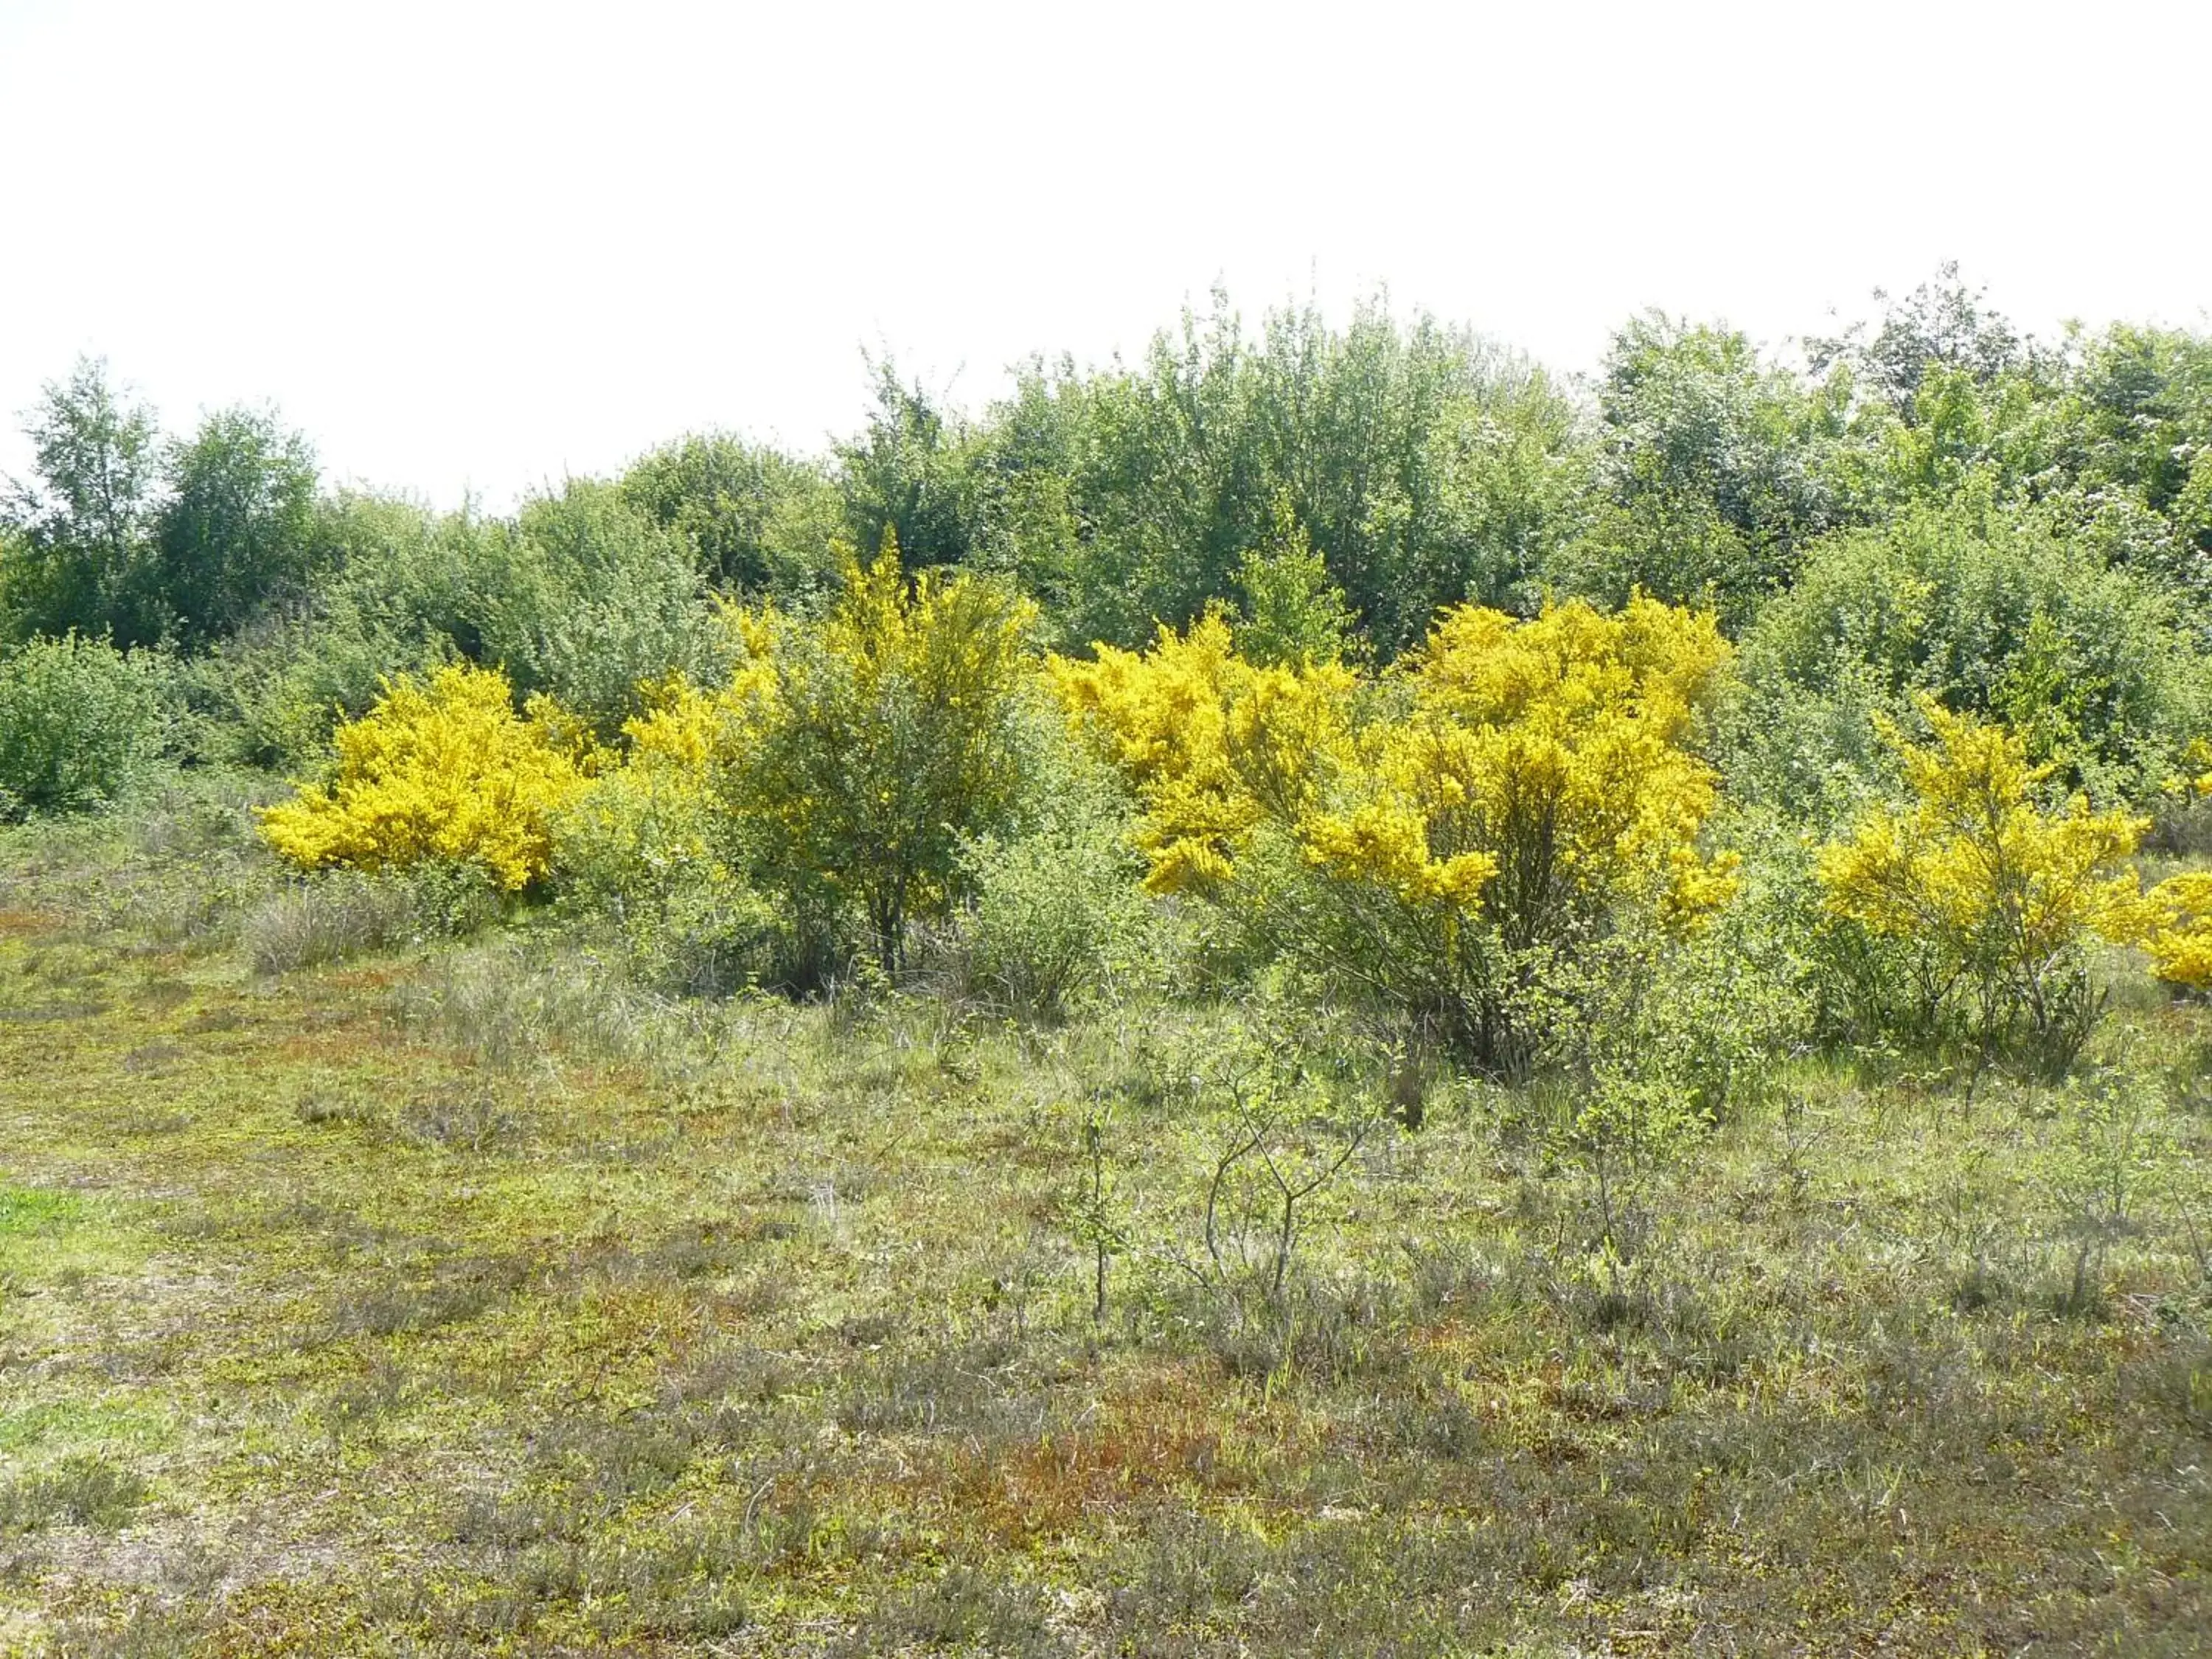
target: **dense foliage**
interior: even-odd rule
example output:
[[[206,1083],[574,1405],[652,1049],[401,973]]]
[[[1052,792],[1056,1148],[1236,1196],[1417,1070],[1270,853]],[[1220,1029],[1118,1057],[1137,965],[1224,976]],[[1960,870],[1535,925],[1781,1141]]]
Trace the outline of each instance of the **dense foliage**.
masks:
[[[0,655],[0,823],[35,811],[73,811],[104,805],[115,799],[155,750],[159,715],[156,696],[146,659],[127,657],[105,642],[70,635],[40,639]]]
[[[1930,698],[1921,708],[1936,741],[1923,748],[1886,732],[1900,752],[1911,805],[1875,809],[1848,838],[1822,849],[1818,872],[1834,915],[1906,945],[1930,1019],[1945,1018],[1954,998],[1969,1004],[1964,1017],[1985,1046],[2021,1021],[2037,1042],[2077,1047],[2086,970],[2081,951],[2097,936],[2124,945],[2142,936],[2148,923],[2136,872],[2128,863],[2146,823],[2122,811],[2096,811],[2081,794],[2047,810],[2036,799],[2054,768],[2031,765],[2022,740],[2003,728],[1946,710]]]
[[[279,854],[307,869],[341,865],[372,870],[409,866],[432,860],[477,866],[503,889],[518,891],[549,873],[551,848],[550,819],[582,788],[585,774],[575,736],[551,704],[533,702],[527,720],[515,716],[509,684],[501,673],[458,665],[441,671],[424,684],[409,679],[392,684],[369,714],[337,730],[331,779],[303,787],[295,799],[264,811],[264,835]]]
[[[1310,995],[1494,1072],[1565,1066],[1586,1091],[1708,1092],[1601,1058],[1598,1015],[1656,1033],[1723,981],[1839,1042],[2069,1054],[2102,1004],[2097,939],[2181,988],[2204,982],[2205,878],[2185,866],[2148,890],[2131,860],[2148,823],[2186,848],[2212,700],[2212,341],[2143,327],[2030,340],[1948,270],[1869,322],[1778,355],[1723,325],[1648,313],[1625,325],[1588,383],[1566,382],[1472,332],[1367,303],[1340,330],[1296,307],[1247,325],[1220,294],[1128,362],[1028,362],[981,411],[877,361],[865,427],[820,459],[701,432],[648,452],[615,480],[572,479],[499,516],[317,486],[313,453],[269,410],[225,410],[174,441],[94,362],[48,388],[27,417],[34,465],[0,515],[0,622],[22,645],[9,670],[11,811],[90,804],[114,793],[159,732],[176,761],[271,768],[314,781],[267,819],[270,842],[304,866],[455,861],[613,924],[656,981],[692,989],[834,984],[867,958],[893,977],[935,963],[1040,1017],[1106,985]],[[1757,984],[1722,975],[1704,935],[1717,925]]]
[[[723,732],[718,768],[724,801],[749,836],[767,881],[813,915],[856,912],[887,971],[901,965],[912,917],[942,911],[951,898],[963,837],[1002,827],[1016,810],[1024,786],[1018,704],[1026,672],[1023,646],[1031,616],[1027,604],[989,580],[969,576],[904,575],[894,534],[886,532],[880,556],[867,567],[849,569],[842,596],[817,628],[763,624],[772,685]]]
[[[1130,363],[1030,362],[981,410],[876,363],[865,428],[818,459],[702,432],[492,513],[319,486],[307,447],[267,411],[224,410],[179,441],[87,363],[29,412],[33,474],[0,503],[0,1074],[15,1188],[0,1183],[0,1273],[32,1410],[0,1395],[0,1629],[70,1653],[271,1650],[1152,1653],[1748,1651],[2202,1651],[2212,1517],[2212,340],[2148,328],[2031,341],[1947,272],[1865,325],[1778,355],[1720,324],[1645,315],[1577,383],[1428,317],[1193,314]]]
[[[1497,1061],[1510,1048],[1515,993],[1610,927],[1629,907],[1677,920],[1705,913],[1727,895],[1729,860],[1704,857],[1696,839],[1715,802],[1715,776],[1685,741],[1728,650],[1711,619],[1640,598],[1611,617],[1577,600],[1522,623],[1484,607],[1459,606],[1441,617],[1425,645],[1380,679],[1364,681],[1340,664],[1259,666],[1240,656],[1221,617],[1207,617],[1182,635],[1169,629],[1143,657],[1103,647],[1091,662],[1054,661],[1052,672],[1077,724],[1128,777],[1146,810],[1137,834],[1156,891],[1194,890],[1226,898],[1280,951],[1303,956]]]

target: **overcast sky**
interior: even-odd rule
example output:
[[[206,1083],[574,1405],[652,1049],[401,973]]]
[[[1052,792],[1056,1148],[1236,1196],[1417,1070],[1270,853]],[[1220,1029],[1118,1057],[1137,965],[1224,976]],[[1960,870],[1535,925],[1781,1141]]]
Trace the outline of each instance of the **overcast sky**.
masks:
[[[1007,363],[1037,349],[1103,362],[1224,280],[1247,315],[1310,293],[1334,316],[1375,286],[1576,371],[1594,364],[1611,329],[1643,306],[1729,319],[1770,343],[1866,310],[1871,288],[1907,289],[1951,258],[2030,329],[2122,317],[2205,326],[2212,272],[2203,78],[2212,58],[2212,4],[1968,4],[1266,5],[595,4],[214,0],[0,1],[0,471],[25,463],[13,416],[82,351],[103,356],[177,427],[230,401],[271,399],[315,441],[331,475],[495,505],[563,472],[604,471],[681,429],[720,424],[812,450],[860,420],[868,347],[975,405],[1002,388]]]

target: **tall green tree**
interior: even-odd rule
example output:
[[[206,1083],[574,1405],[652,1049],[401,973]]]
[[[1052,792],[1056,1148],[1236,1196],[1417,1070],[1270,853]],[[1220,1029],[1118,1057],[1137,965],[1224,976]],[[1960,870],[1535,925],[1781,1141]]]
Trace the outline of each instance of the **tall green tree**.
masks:
[[[1287,495],[1378,651],[1389,656],[1420,639],[1438,607],[1471,598],[1502,597],[1517,555],[1500,544],[1502,526],[1491,517],[1502,474],[1475,482],[1497,452],[1474,434],[1486,419],[1527,439],[1551,421],[1550,439],[1561,447],[1573,442],[1571,411],[1543,408],[1548,386],[1516,358],[1465,329],[1449,328],[1423,313],[1401,324],[1382,296],[1358,305],[1345,328],[1333,331],[1315,307],[1280,310],[1267,318],[1261,349],[1254,356],[1251,403],[1269,483]]]
[[[134,614],[159,502],[161,452],[155,416],[112,381],[105,360],[80,358],[66,380],[46,383],[23,424],[33,451],[33,477],[7,482],[3,515],[13,534],[0,544],[0,617],[18,635],[113,633],[125,645],[149,642]]]
[[[313,449],[303,436],[283,428],[272,410],[237,407],[208,415],[193,437],[169,444],[166,456],[168,489],[155,520],[151,549],[131,599],[134,632],[192,649],[231,635],[270,603],[303,593],[315,571],[317,468]]]
[[[2188,331],[2118,325],[2082,342],[2062,382],[2041,397],[2003,432],[2000,459],[2020,495],[2039,504],[2067,533],[2096,546],[2108,560],[2152,571],[2193,597],[2208,636],[2212,638],[2212,337]]]
[[[1237,599],[1246,553],[1278,538],[1283,502],[1376,649],[1385,659],[1420,637],[1437,607],[1468,599],[1521,603],[1576,522],[1588,465],[1576,410],[1563,392],[1522,359],[1421,314],[1401,323],[1379,298],[1357,307],[1348,326],[1333,329],[1312,307],[1271,313],[1255,338],[1218,292],[1207,312],[1186,311],[1179,330],[1157,334],[1140,362],[1081,374],[1069,362],[1022,369],[1014,397],[992,410],[975,473],[978,532],[1000,567],[1021,572],[1071,643],[1142,644],[1158,621],[1182,626],[1215,602]]]
[[[1785,368],[1765,361],[1742,332],[1650,313],[1632,320],[1613,338],[1598,386],[1601,496],[1589,529],[1559,562],[1563,586],[1613,604],[1637,587],[1670,602],[1711,605],[1733,622],[1746,619],[1769,594],[1789,585],[1803,544],[1850,518],[1850,504],[1834,487],[1833,453],[1847,441],[1850,383],[1808,387]]]
[[[1877,324],[1857,324],[1834,337],[1808,338],[1805,343],[1808,358],[1816,374],[1838,362],[1848,364],[1865,392],[1887,404],[1900,418],[1911,422],[1923,386],[1931,370],[1956,371],[1977,384],[1988,385],[2031,362],[2034,348],[2006,316],[1987,305],[1986,289],[1971,287],[1961,278],[1957,261],[1942,264],[1934,277],[1899,297],[1875,289],[1873,298],[1885,308]]]
[[[680,670],[696,675],[704,665],[709,633],[700,577],[685,538],[632,507],[616,486],[581,478],[526,501],[513,525],[495,531],[496,585],[481,596],[480,657],[505,668],[519,694],[549,691],[610,738],[640,707],[640,686]]]

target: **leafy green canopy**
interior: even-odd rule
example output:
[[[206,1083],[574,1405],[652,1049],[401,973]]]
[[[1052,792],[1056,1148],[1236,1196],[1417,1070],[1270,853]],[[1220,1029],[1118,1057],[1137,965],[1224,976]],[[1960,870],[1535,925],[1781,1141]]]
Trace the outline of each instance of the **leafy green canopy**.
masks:
[[[173,439],[94,362],[80,362],[27,413],[32,466],[0,499],[0,635],[16,641],[71,633],[174,653],[175,735],[187,755],[299,767],[320,757],[336,720],[365,713],[387,678],[459,659],[504,670],[519,697],[552,692],[608,741],[645,705],[637,687],[678,671],[705,685],[726,674],[708,601],[719,591],[811,617],[835,605],[853,551],[896,539],[907,574],[949,568],[1001,581],[1035,602],[1042,639],[1064,651],[1136,646],[1220,609],[1257,659],[1394,663],[1452,606],[1473,602],[1523,617],[1571,597],[1617,609],[1636,594],[1713,610],[1746,648],[1730,775],[1754,798],[1832,813],[1884,777],[1874,714],[1910,720],[1913,691],[2018,723],[2033,751],[2100,797],[2156,793],[2176,752],[2206,727],[2203,653],[2212,649],[2212,341],[2185,331],[2128,326],[2034,342],[1948,268],[1863,325],[1777,353],[1723,325],[1650,314],[1629,321],[1587,386],[1565,384],[1471,332],[1374,300],[1333,328],[1311,307],[1273,310],[1250,326],[1220,294],[1124,362],[1025,362],[1006,396],[976,411],[878,362],[863,428],[817,459],[707,431],[650,450],[613,481],[573,480],[500,517],[341,490],[319,494],[313,452],[265,410],[222,410]]]
[[[81,359],[67,380],[49,385],[27,421],[36,477],[10,484],[5,512],[17,544],[0,566],[0,614],[18,636],[76,632],[110,635],[125,645],[166,643],[196,650],[222,640],[272,605],[302,594],[319,568],[314,529],[317,470],[311,447],[270,411],[240,407],[209,414],[191,438],[161,441],[153,411],[131,401],[110,383],[104,362]]]
[[[1934,694],[1954,709],[2000,718],[2022,736],[2032,760],[2059,763],[2071,781],[2102,799],[2151,799],[2173,777],[2191,740],[2212,725],[2212,666],[2197,648],[2176,594],[2153,577],[2099,560],[2094,550],[1968,498],[1947,506],[1909,507],[1885,527],[1845,532],[1816,544],[1796,585],[1766,608],[1746,637],[1741,667],[1750,694],[1740,709],[1738,787],[1804,814],[1844,802],[1880,770],[1871,715],[1909,720],[1914,693]]]

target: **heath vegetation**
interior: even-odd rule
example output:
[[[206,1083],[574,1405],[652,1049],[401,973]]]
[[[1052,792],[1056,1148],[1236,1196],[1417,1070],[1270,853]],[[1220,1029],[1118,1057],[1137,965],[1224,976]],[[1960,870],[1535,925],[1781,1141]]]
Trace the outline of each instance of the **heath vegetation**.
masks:
[[[2029,340],[1948,270],[1860,326],[1770,352],[1724,326],[1644,316],[1577,382],[1428,316],[1191,313],[1131,363],[1030,362],[980,411],[877,367],[865,428],[820,457],[702,432],[497,514],[324,487],[309,444],[268,410],[221,410],[174,439],[93,361],[45,389],[0,530],[0,1652],[1111,1654],[2199,1653],[2212,1597],[2212,339],[2130,325]]]

